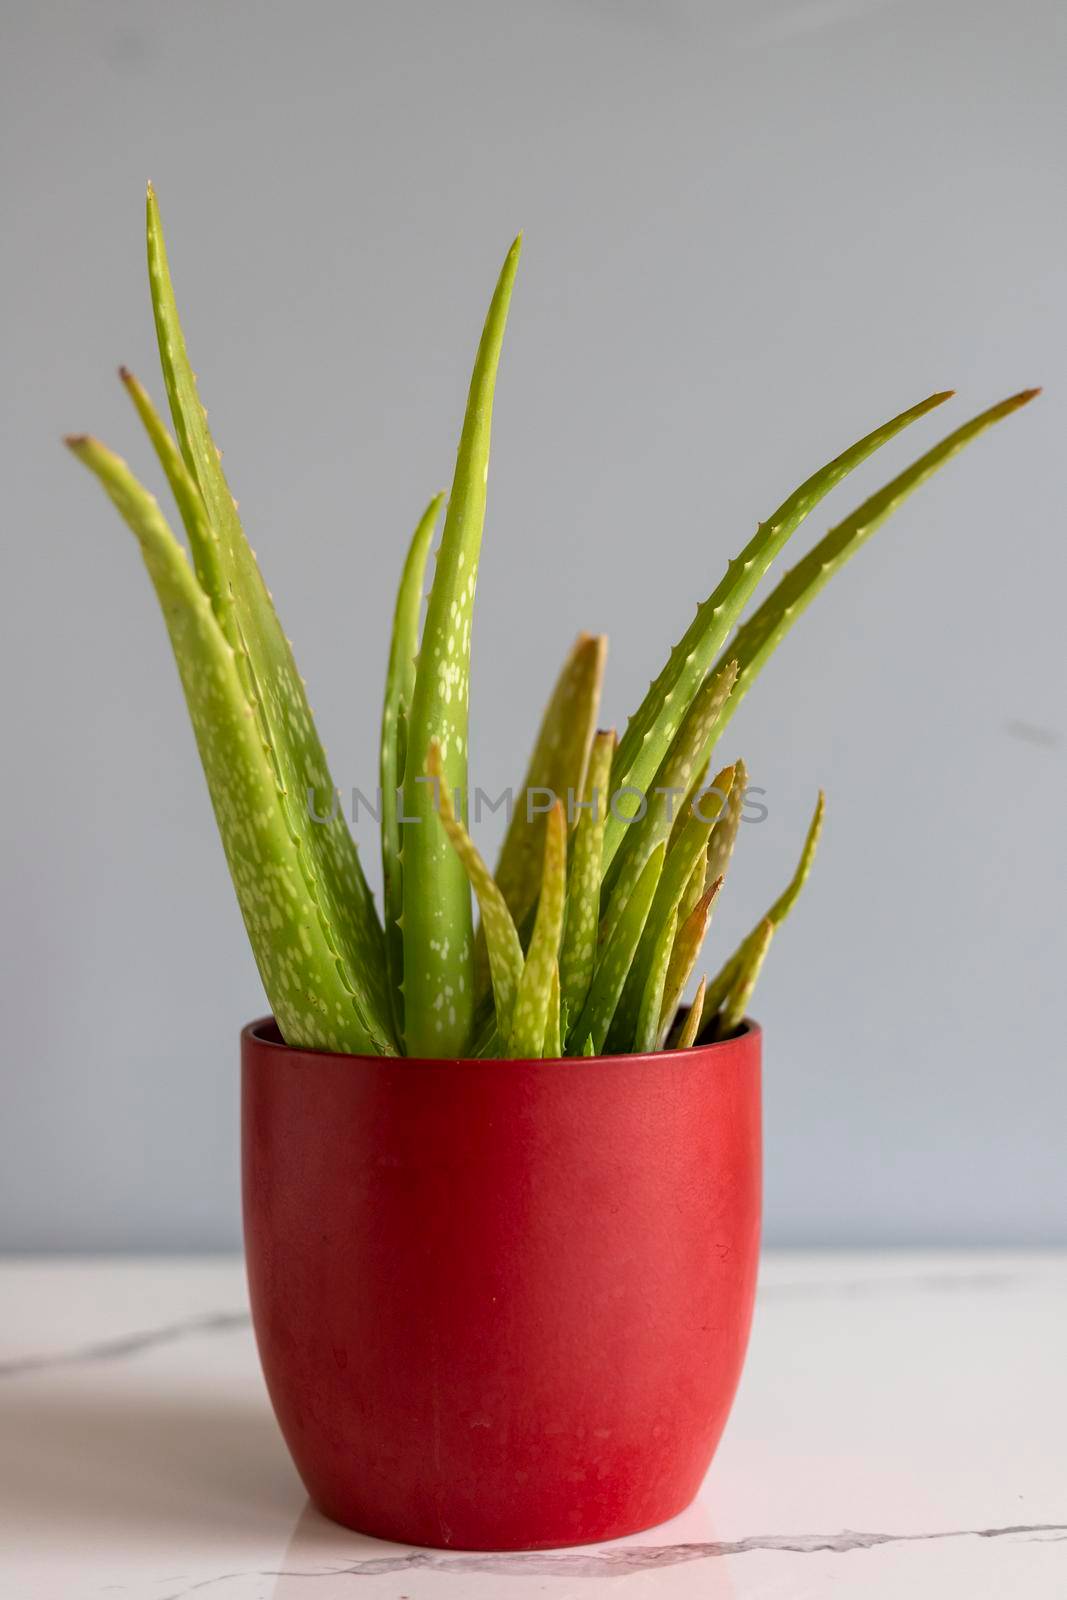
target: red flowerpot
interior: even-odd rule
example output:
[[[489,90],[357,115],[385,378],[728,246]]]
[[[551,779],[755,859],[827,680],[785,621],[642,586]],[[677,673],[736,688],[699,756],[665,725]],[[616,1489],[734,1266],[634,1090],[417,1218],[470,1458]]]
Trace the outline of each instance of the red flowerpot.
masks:
[[[472,1549],[528,1549],[607,1539],[644,1529],[680,1513],[698,1490],[726,1421],[746,1351],[756,1280],[760,1215],[760,1031],[753,1023],[727,1042],[663,1054],[560,1061],[449,1061],[364,1058],[288,1048],[269,1019],[243,1032],[243,1177],[245,1233],[253,1319],[267,1385],[285,1439],[310,1496],[329,1517],[366,1533],[409,1544]]]

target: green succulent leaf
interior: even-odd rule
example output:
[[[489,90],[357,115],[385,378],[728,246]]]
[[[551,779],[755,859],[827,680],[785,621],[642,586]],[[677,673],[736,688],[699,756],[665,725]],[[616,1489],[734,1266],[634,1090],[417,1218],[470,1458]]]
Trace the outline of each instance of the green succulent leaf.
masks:
[[[1041,391],[1032,388],[1002,401],[961,426],[864,502],[857,510],[827,533],[783,578],[763,603],[740,628],[725,654],[739,662],[738,682],[708,743],[718,739],[755,679],[802,612],[842,566],[890,516],[904,500],[977,437],[1033,399]]]
[[[698,857],[678,907],[679,927],[683,926],[704,895],[707,869],[707,845]]]
[[[177,312],[155,195],[149,186],[147,202],[147,236],[149,277],[162,369],[181,454],[199,492],[218,546],[223,588],[231,596],[240,672],[277,767],[289,831],[300,843],[305,869],[347,975],[356,990],[368,1033],[392,1045],[392,1029],[382,929],[342,809],[335,804],[336,791],[293,656],[242,528],[200,400]],[[307,1043],[303,1038],[285,1035],[290,1044]]]
[[[628,824],[627,837],[604,879],[608,898],[601,937],[609,937],[652,850],[661,842],[666,843],[672,832],[673,809],[679,796],[687,793],[695,773],[702,764],[700,757],[732,689],[736,676],[736,663],[728,662],[705,680],[697,692],[655,776],[653,787],[646,800],[644,816]]]
[[[560,995],[559,967],[557,962],[553,968],[549,996],[544,1044],[542,1053],[544,1059],[559,1059],[563,1053],[562,1040],[564,1035],[565,1025]]]
[[[507,1037],[524,969],[524,958],[518,934],[503,897],[487,866],[456,813],[453,798],[444,774],[439,744],[433,741],[427,755],[426,772],[435,783],[438,815],[450,843],[454,849],[477,899],[487,934],[488,950],[495,1006],[495,1034]],[[442,1010],[451,1004],[453,998],[446,994],[442,1002]]]
[[[621,742],[613,776],[613,787],[631,786],[646,794],[684,712],[766,570],[788,540],[820,501],[855,468],[903,429],[949,398],[951,391],[934,394],[865,436],[802,483],[757,531],[740,555],[730,563],[720,584],[698,608],[696,616],[628,724]],[[626,823],[613,816],[609,821],[605,842],[605,862],[610,864],[624,840]]]
[[[493,401],[498,364],[520,249],[518,238],[507,256],[493,296],[475,362],[452,487],[425,622],[408,725],[409,747],[422,752],[438,740],[444,775],[452,792],[466,796],[471,621],[485,511]],[[462,864],[430,823],[434,797],[410,766],[404,785],[405,816],[403,866],[406,1045],[410,1055],[447,1056],[461,1054],[470,1033],[473,1013],[473,925],[470,895]]]
[[[709,839],[718,824],[713,806],[722,807],[722,798],[713,797],[709,791],[708,798],[691,806],[681,831],[671,838],[653,903],[628,984],[630,991],[629,1005],[634,1005],[634,992],[639,996],[642,991],[652,957],[652,948],[656,934],[672,911],[681,904],[698,863],[709,846]]]
[[[669,847],[672,849],[689,821],[696,816],[699,822],[707,819],[710,825],[721,813],[729,798],[733,787],[737,763],[732,763],[719,771],[709,784],[704,769],[700,769],[700,775],[694,782],[684,803],[678,810],[673,823]]]
[[[724,1007],[735,988],[742,972],[749,970],[751,954],[761,940],[764,924],[769,922],[775,929],[783,922],[793,907],[809,875],[821,832],[825,810],[825,796],[821,789],[797,866],[789,883],[760,921],[745,938],[708,987],[705,995],[702,1031],[720,1007]]]
[[[647,976],[631,1047],[635,1053],[645,1053],[659,1049],[660,1018],[664,997],[664,989],[678,926],[678,910],[670,916],[658,935],[649,972]]]
[[[600,900],[602,845],[607,810],[611,768],[616,742],[614,729],[596,734],[590,759],[582,809],[574,832],[569,878],[565,927],[560,958],[561,991],[569,1016],[577,1017],[584,1005],[592,978],[597,946]]]
[[[137,539],[166,622],[234,886],[263,983],[284,1037],[308,1047],[362,1054],[391,1052],[389,1035],[376,1028],[340,949],[300,839],[296,836],[233,651],[211,605],[153,497],[135,479],[124,462],[93,439],[76,436],[67,441],[74,454],[95,474]]]
[[[667,843],[661,842],[649,857],[624,909],[602,950],[586,1000],[574,1030],[574,1037],[585,1049],[585,1042],[592,1040],[593,1054],[599,1054],[602,1050],[646,923],[663,867]]]
[[[706,978],[701,978],[693,1003],[689,1009],[673,1048],[684,1049],[691,1047],[695,1042],[700,1023],[706,986]]]
[[[395,606],[382,715],[380,751],[381,829],[385,947],[389,986],[394,1008],[394,1022],[398,1037],[403,1037],[403,936],[402,929],[403,899],[401,830],[398,813],[398,789],[403,781],[406,756],[407,722],[414,687],[425,570],[443,494],[433,497],[420,519],[407,552]]]
[[[705,886],[725,876],[735,845],[741,819],[748,782],[748,774],[744,761],[740,759],[735,764],[731,786],[727,794],[724,808],[718,817],[709,837],[707,861],[705,872]]]
[[[565,904],[567,875],[567,825],[563,803],[557,799],[548,815],[543,844],[542,884],[533,930],[520,983],[507,1044],[507,1056],[518,1059],[537,1059],[543,1051],[552,992],[556,987],[558,1008],[558,962]]]
[[[567,657],[543,717],[523,783],[519,790],[494,875],[518,924],[538,900],[545,825],[551,801],[558,798],[568,805],[582,796],[595,731],[607,649],[607,637],[581,634]]]
[[[659,1049],[663,1047],[673,1028],[678,1007],[700,954],[710,920],[713,905],[724,880],[720,876],[707,888],[685,918],[680,918],[676,936],[670,953],[667,971],[664,982],[659,1027]],[[694,1024],[694,1034],[699,1017]]]
[[[231,876],[268,997],[287,1043],[353,1054],[512,1059],[646,1052],[728,1037],[741,1025],[769,946],[807,880],[823,823],[821,793],[791,881],[710,983],[701,977],[692,1007],[682,1007],[737,840],[749,776],[740,759],[704,783],[717,742],[763,666],[822,587],[903,501],[963,448],[1040,391],[1015,394],[954,430],[827,532],[742,622],[757,587],[790,538],[826,495],[879,448],[951,396],[935,393],[863,437],[801,484],[756,531],[696,613],[618,741],[596,729],[606,653],[604,637],[580,634],[563,665],[542,718],[493,876],[467,831],[471,623],[485,516],[495,386],[520,249],[516,239],[500,272],[478,346],[421,639],[422,598],[442,495],[428,505],[407,548],[395,606],[381,720],[380,775],[384,922],[375,909],[292,653],[242,526],[200,398],[178,314],[155,194],[148,186],[147,251],[153,313],[173,435],[136,377],[119,372],[173,494],[189,546],[184,550],[155,501],[118,457],[85,435],[66,441],[102,485],[137,539],[168,629]],[[481,912],[475,935],[471,895]]]
[[[742,960],[715,1024],[715,1038],[728,1038],[743,1022],[750,999],[777,926],[768,917],[755,930],[743,953]],[[705,994],[705,1009],[708,1001]]]
[[[198,485],[189,471],[174,440],[155,408],[148,393],[131,372],[123,366],[119,375],[143,424],[166,476],[184,525],[198,582],[210,600],[224,634],[233,646],[237,644],[232,597],[223,577],[218,537],[209,520]]]
[[[669,847],[654,899],[609,1030],[606,1046],[608,1053],[621,1053],[637,1048],[632,1041],[641,1032],[640,1021],[656,968],[660,961],[667,928],[671,927],[671,943],[667,950],[668,963],[674,946],[687,918],[704,893],[703,875],[706,846],[702,849],[688,878],[680,871],[677,857],[672,863],[673,842]],[[647,1049],[658,1048],[653,1043]]]
[[[540,889],[545,817],[555,797],[565,801],[570,819],[574,801],[582,797],[596,722],[607,649],[607,637],[581,634],[573,646],[560,673],[543,716],[524,780],[516,796],[494,875],[520,929],[530,920]],[[475,1006],[480,1007],[487,983],[487,963],[483,930],[478,927],[475,944]]]

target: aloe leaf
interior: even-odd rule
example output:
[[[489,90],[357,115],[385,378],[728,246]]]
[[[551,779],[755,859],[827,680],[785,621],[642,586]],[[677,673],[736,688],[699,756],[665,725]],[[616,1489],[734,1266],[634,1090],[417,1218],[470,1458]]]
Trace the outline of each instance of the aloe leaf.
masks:
[[[559,798],[571,809],[570,797],[581,798],[596,726],[607,647],[607,637],[581,634],[567,657],[543,717],[523,783],[518,793],[494,875],[518,924],[536,901],[539,891],[547,803],[543,810],[531,791],[545,791],[544,800]]]
[[[932,395],[864,437],[801,484],[757,531],[740,555],[730,563],[720,584],[698,608],[695,618],[673,651],[628,725],[620,745],[612,787],[631,786],[646,794],[681,718],[715,657],[719,653],[758,583],[783,546],[819,502],[856,467],[906,427],[949,398],[951,391]],[[605,861],[610,864],[623,841],[626,824],[613,815],[609,822],[605,843]]]
[[[559,967],[557,962],[553,967],[550,987],[543,1049],[542,1054],[544,1059],[559,1059],[562,1055],[562,1040],[564,1025],[561,1010]]]
[[[403,781],[407,739],[407,721],[413,691],[425,571],[435,525],[444,496],[440,493],[430,501],[415,530],[404,563],[395,607],[382,715],[380,749],[381,833],[385,948],[389,985],[398,1037],[403,1034],[403,935],[401,926],[403,903],[401,836],[398,812],[398,787]]]
[[[744,1019],[748,1004],[776,929],[775,923],[768,917],[754,931],[715,1024],[715,1037],[726,1038],[738,1028]],[[707,1006],[707,998],[705,994],[705,1011]]]
[[[144,426],[170,486],[187,534],[195,572],[200,585],[210,600],[218,621],[230,643],[236,645],[237,641],[232,612],[232,597],[223,577],[218,537],[209,520],[198,485],[190,473],[176,444],[154,406],[146,390],[127,368],[121,367],[118,373]]]
[[[752,950],[759,941],[764,923],[769,922],[776,928],[784,921],[794,905],[809,874],[817,847],[825,813],[825,796],[821,789],[797,866],[789,883],[760,921],[745,938],[708,987],[705,996],[702,1029],[726,1002],[742,970],[746,968]]]
[[[590,757],[581,813],[574,833],[568,887],[565,927],[560,957],[561,993],[570,1017],[578,1017],[587,996],[594,969],[599,921],[602,845],[608,802],[611,766],[616,744],[614,729],[596,734]]]
[[[630,991],[628,1005],[634,1005],[634,995],[640,996],[648,972],[655,935],[673,909],[681,904],[698,863],[709,848],[709,840],[719,824],[711,807],[715,805],[721,808],[723,800],[713,797],[709,789],[707,798],[690,807],[681,831],[671,839],[653,904],[627,986]]]
[[[667,949],[667,960],[687,916],[704,893],[703,864],[706,848],[702,849],[687,880],[671,856],[676,847],[673,843],[668,849],[658,887],[609,1030],[605,1048],[609,1054],[622,1053],[639,1048],[632,1042],[641,1031],[641,1018],[661,956],[667,928],[671,927],[671,942]],[[650,1044],[644,1048],[652,1049],[657,1046]]]
[[[552,987],[557,975],[566,895],[567,827],[563,802],[557,800],[548,815],[544,838],[541,889],[534,923],[507,1041],[507,1056],[518,1059],[538,1058],[543,1050]]]
[[[667,847],[664,842],[659,844],[647,861],[627,904],[612,933],[603,947],[586,1000],[574,1030],[574,1039],[584,1044],[591,1039],[593,1055],[601,1052],[649,914],[663,867]]]
[[[720,735],[759,673],[802,612],[840,568],[862,546],[908,496],[980,434],[1033,399],[1041,390],[1031,388],[995,405],[961,426],[864,502],[855,512],[828,532],[783,578],[763,603],[739,629],[725,654],[739,661],[738,683],[709,741],[709,747]]]
[[[435,785],[438,816],[451,845],[477,898],[487,932],[489,958],[495,1005],[497,1031],[504,1036],[509,1028],[524,967],[524,960],[518,933],[498,887],[455,809],[453,797],[443,771],[443,764],[439,745],[433,741],[428,752],[425,770]],[[441,1008],[444,1012],[452,1002],[452,996],[445,995]]]
[[[544,832],[544,861],[541,872],[541,895],[537,901],[537,912],[515,1003],[515,1008],[507,1040],[507,1055],[524,1062],[539,1058],[543,1050],[553,986],[558,986],[558,966],[566,893],[566,814],[560,799],[549,812]]]
[[[716,820],[708,842],[708,855],[705,876],[705,885],[725,876],[735,845],[741,819],[748,782],[747,769],[743,760],[739,759],[735,765],[732,785],[729,791],[724,808]]]
[[[443,773],[453,793],[466,797],[471,622],[485,510],[493,400],[499,358],[520,249],[518,238],[507,256],[492,299],[476,357],[454,475],[423,632],[408,727],[409,748],[422,753],[435,738],[440,746]],[[405,1035],[410,1055],[460,1055],[470,1034],[473,1011],[473,926],[470,895],[461,863],[432,825],[433,797],[410,764],[404,787],[405,819],[403,853],[405,989]]]
[[[678,912],[674,911],[659,933],[641,1001],[636,1027],[631,1046],[633,1053],[647,1053],[659,1047],[660,1018],[668,969],[678,927]]]
[[[710,919],[712,907],[723,881],[720,876],[704,891],[683,920],[680,915],[676,937],[673,942],[663,988],[659,1026],[659,1048],[662,1048],[673,1027],[676,1012],[703,945]]]
[[[683,925],[701,899],[705,891],[707,864],[707,845],[698,857],[678,907],[679,926]]]
[[[607,637],[582,634],[578,637],[561,670],[544,713],[523,783],[515,798],[494,876],[520,929],[531,915],[540,889],[545,819],[553,798],[566,802],[569,822],[574,814],[574,802],[582,797],[596,724],[607,648]],[[476,1015],[488,982],[484,935],[479,926],[474,943]]]
[[[704,996],[706,988],[706,979],[702,977],[698,986],[693,1003],[689,1010],[673,1047],[679,1049],[690,1048],[695,1042],[701,1019]]]
[[[653,788],[646,798],[644,816],[629,823],[626,841],[604,878],[607,905],[600,937],[609,937],[653,848],[670,838],[674,808],[680,795],[687,793],[695,772],[704,764],[701,759],[710,731],[715,726],[736,679],[736,664],[727,663],[706,679],[697,692],[655,776]],[[604,839],[612,821],[609,816]]]
[[[135,479],[124,462],[91,438],[77,437],[67,441],[74,454],[95,474],[137,539],[166,622],[234,886],[265,990],[284,1037],[290,1044],[359,1054],[392,1052],[390,1038],[364,1009],[362,998],[336,942],[334,927],[322,904],[301,843],[293,833],[270,755],[265,747],[232,648],[224,636],[208,599],[153,497]]]
[[[335,804],[336,791],[312,717],[306,691],[252,551],[245,538],[197,390],[177,312],[155,195],[149,186],[147,201],[147,242],[150,285],[162,368],[179,447],[200,494],[218,543],[223,582],[232,597],[239,657],[246,654],[247,666],[238,660],[278,768],[289,829],[300,842],[305,868],[347,971],[359,989],[361,1007],[375,1033],[392,1031],[382,930],[342,808]]]
[[[688,819],[693,813],[693,807],[696,803],[702,813],[711,815],[713,819],[722,814],[722,809],[729,799],[734,783],[737,763],[732,763],[719,771],[709,783],[705,783],[706,769],[701,766],[698,777],[694,781],[684,803],[675,817],[671,835],[671,846],[680,834]]]

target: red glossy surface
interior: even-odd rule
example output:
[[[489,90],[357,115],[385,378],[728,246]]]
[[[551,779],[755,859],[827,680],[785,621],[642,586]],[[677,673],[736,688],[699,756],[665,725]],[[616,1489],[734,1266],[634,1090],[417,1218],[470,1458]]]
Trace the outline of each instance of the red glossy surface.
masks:
[[[760,1033],[754,1025],[724,1044],[670,1054],[556,1062],[390,1061],[288,1049],[268,1021],[243,1033],[243,1171],[246,1244],[254,1324],[270,1395],[286,1441],[310,1495],[327,1515],[360,1531],[406,1543],[473,1549],[535,1548],[611,1538],[661,1522],[684,1509],[700,1485],[728,1415],[745,1354],[756,1281],[760,1212]]]

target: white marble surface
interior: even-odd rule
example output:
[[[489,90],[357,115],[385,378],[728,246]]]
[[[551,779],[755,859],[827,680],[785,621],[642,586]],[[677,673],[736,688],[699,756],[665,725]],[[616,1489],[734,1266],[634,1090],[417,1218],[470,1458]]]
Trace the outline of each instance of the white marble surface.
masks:
[[[311,1511],[272,1421],[249,1329],[241,1264],[234,1261],[10,1262],[0,1267],[0,1597],[4,1600],[186,1600],[582,1600],[604,1593],[625,1600],[699,1596],[701,1600],[888,1600],[1065,1600],[1067,1583],[1067,1255],[783,1254],[766,1258],[749,1361],[728,1431],[697,1504],[670,1525],[616,1544],[551,1554],[496,1556],[414,1551],[349,1534]]]

